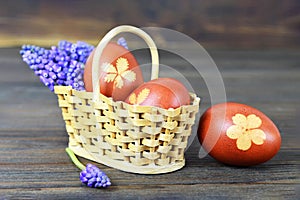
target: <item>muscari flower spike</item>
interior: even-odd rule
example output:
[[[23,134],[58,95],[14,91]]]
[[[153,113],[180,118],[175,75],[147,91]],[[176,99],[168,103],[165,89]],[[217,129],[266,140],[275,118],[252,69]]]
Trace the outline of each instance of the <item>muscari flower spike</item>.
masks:
[[[27,63],[30,68],[34,71],[35,75],[39,77],[41,82],[46,86],[53,92],[55,85],[70,86],[77,90],[84,90],[83,75],[84,69],[84,65],[88,57],[94,48],[93,46],[81,41],[74,43],[63,40],[58,42],[58,46],[52,46],[51,49],[47,49],[33,45],[23,45],[20,51],[23,61]]]
[[[69,156],[73,162],[78,168],[82,170],[80,174],[80,178],[81,182],[89,187],[94,188],[106,188],[110,186],[111,184],[111,182],[107,175],[101,170],[94,165],[90,164],[87,164],[86,168],[77,158],[71,149],[67,148],[66,147],[66,151]]]
[[[86,62],[88,57],[95,47],[82,41],[77,41],[77,43],[73,43],[65,40],[60,40],[57,46],[52,46],[49,50],[38,46],[32,45],[22,45],[20,53],[24,62],[33,70],[35,75],[39,77],[41,82],[51,90],[49,91],[54,91],[54,85],[68,86],[72,86],[72,88],[80,91],[85,89],[83,80],[84,66]],[[118,39],[117,43],[127,49],[129,48],[125,39],[122,37]]]
[[[122,46],[127,49],[129,49],[128,46],[127,42],[124,37],[120,37],[117,42],[118,45]]]

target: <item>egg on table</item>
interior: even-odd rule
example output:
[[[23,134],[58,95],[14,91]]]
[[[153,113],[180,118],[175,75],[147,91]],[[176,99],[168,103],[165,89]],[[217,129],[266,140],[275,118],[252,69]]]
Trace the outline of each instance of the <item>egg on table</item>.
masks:
[[[247,105],[233,102],[216,104],[204,112],[199,121],[198,134],[199,141],[204,149],[208,152],[210,156],[223,163],[236,166],[250,166],[259,164],[267,161],[276,155],[280,148],[281,142],[281,137],[279,131],[274,123],[263,113],[257,109]]]
[[[175,79],[171,78],[158,78],[145,83],[140,86],[133,91],[128,97],[125,102],[130,104],[137,105],[141,105],[154,106],[166,109],[171,108],[177,108],[183,105],[190,105],[190,96],[188,91],[184,85],[179,81]]]
[[[131,92],[136,88],[143,83],[143,79],[142,72],[139,66],[137,61],[131,52],[122,46],[110,41],[104,49],[101,56],[100,61],[100,79],[99,77],[100,91],[101,93],[108,97],[112,97],[116,101],[120,100],[124,101]],[[89,56],[85,65],[84,78],[83,78],[86,91],[91,92],[93,91],[92,80],[92,63],[94,55],[95,49]]]

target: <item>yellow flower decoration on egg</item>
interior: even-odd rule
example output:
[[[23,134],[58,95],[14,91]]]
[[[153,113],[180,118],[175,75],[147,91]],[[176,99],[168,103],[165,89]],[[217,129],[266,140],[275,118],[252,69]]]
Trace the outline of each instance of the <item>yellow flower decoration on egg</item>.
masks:
[[[124,84],[123,78],[131,82],[135,81],[136,79],[136,75],[134,71],[130,70],[128,70],[129,68],[129,64],[127,59],[125,58],[119,57],[116,62],[116,66],[113,65],[109,63],[103,63],[102,68],[103,71],[107,73],[104,79],[104,81],[108,83],[110,82],[114,82],[114,85],[118,88],[122,88]]]
[[[150,93],[150,89],[146,88],[145,88],[137,95],[137,97],[135,93],[132,93],[129,98],[130,105],[131,104],[137,104],[137,105],[142,103],[146,100]]]
[[[239,150],[247,151],[251,147],[252,143],[252,142],[257,145],[263,145],[265,138],[266,140],[266,136],[263,130],[259,129],[262,123],[262,121],[259,117],[254,114],[248,115],[247,117],[244,115],[239,113],[232,117],[233,123],[234,125],[231,126],[227,129],[226,134],[229,138],[233,139],[237,139],[236,143]]]

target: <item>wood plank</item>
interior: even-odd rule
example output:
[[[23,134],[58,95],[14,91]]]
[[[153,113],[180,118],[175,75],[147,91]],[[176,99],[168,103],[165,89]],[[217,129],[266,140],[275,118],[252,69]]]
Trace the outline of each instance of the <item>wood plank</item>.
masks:
[[[225,83],[228,99],[246,103],[263,111],[276,123],[282,134],[282,147],[278,154],[271,160],[261,165],[247,168],[232,167],[221,164],[210,157],[199,159],[198,154],[200,146],[196,138],[186,154],[186,166],[177,172],[160,175],[140,175],[124,172],[98,164],[97,165],[106,172],[111,179],[113,184],[110,188],[101,190],[87,188],[79,183],[79,170],[71,162],[64,150],[68,142],[68,138],[57,102],[56,96],[46,89],[19,58],[18,49],[11,49],[0,49],[0,170],[1,174],[0,187],[0,199],[81,199],[85,198],[118,199],[225,199],[229,198],[240,199],[297,199],[296,187],[299,183],[299,139],[298,135],[300,111],[299,102],[300,73],[298,52],[290,55],[290,52],[282,51],[281,55],[286,55],[288,59],[280,61],[271,58],[278,56],[278,52],[252,52],[251,57],[258,60],[254,67],[248,63],[249,58],[245,52],[211,50],[211,53],[218,64]],[[204,100],[201,106],[201,114],[210,104],[207,91],[203,89]],[[85,164],[91,161],[81,158],[79,159]],[[270,66],[273,62],[274,69]],[[175,62],[171,59],[169,63]]]

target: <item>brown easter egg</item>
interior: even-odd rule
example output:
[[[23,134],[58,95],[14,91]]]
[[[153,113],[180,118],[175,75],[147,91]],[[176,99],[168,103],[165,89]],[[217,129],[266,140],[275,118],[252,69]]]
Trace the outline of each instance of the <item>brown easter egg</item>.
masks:
[[[133,55],[125,48],[115,43],[110,42],[104,49],[100,59],[100,82],[99,80],[100,88],[100,92],[106,96],[111,97],[116,101],[121,100],[125,100],[128,95],[136,88],[143,83],[143,76],[137,61]],[[83,78],[86,91],[91,92],[93,91],[92,80],[92,63],[95,49],[90,55],[85,65],[84,78]]]
[[[274,123],[262,112],[248,105],[231,102],[214,105],[204,112],[199,121],[198,136],[200,142],[202,146],[212,157],[221,162],[229,165],[242,166],[250,166],[259,164],[268,161],[279,151],[281,143],[281,137],[279,131]]]
[[[171,108],[177,108],[183,105],[190,105],[190,96],[188,91],[182,83],[175,79],[171,78],[159,78],[150,81],[143,84],[133,91],[131,95],[127,98],[125,102],[133,105],[137,105],[154,106],[166,109]]]

